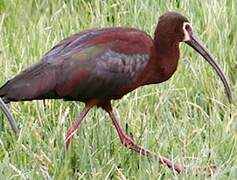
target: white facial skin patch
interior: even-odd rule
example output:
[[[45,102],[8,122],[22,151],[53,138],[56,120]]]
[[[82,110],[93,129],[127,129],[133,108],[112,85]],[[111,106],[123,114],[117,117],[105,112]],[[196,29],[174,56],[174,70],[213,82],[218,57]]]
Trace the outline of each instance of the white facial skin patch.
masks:
[[[183,27],[184,34],[184,38],[183,41],[189,41],[190,39],[190,37],[188,31],[192,31],[192,27],[190,23],[186,22],[184,22]]]

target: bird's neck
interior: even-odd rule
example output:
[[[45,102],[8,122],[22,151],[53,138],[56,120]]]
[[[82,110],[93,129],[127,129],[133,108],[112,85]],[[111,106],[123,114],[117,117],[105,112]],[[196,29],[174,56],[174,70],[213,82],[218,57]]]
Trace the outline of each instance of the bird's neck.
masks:
[[[149,81],[147,79],[147,84],[158,83],[162,82],[167,80],[173,75],[177,68],[179,56],[179,42],[173,42],[166,39],[156,39],[158,40],[154,40],[154,42],[153,55],[150,60],[149,66],[148,68],[150,73],[148,73],[147,78]]]

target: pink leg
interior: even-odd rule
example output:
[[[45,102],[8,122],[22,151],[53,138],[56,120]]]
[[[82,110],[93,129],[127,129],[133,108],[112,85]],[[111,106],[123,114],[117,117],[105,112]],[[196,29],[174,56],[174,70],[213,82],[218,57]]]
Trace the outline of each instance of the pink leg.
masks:
[[[93,106],[86,106],[81,112],[79,116],[73,123],[73,124],[68,130],[66,134],[65,140],[64,142],[67,149],[69,145],[72,139],[72,138],[76,132],[79,127],[79,126],[83,119],[92,107]]]
[[[108,105],[103,107],[109,114],[110,118],[111,118],[116,129],[120,139],[123,145],[124,145],[130,149],[135,151],[142,155],[154,155],[155,157],[155,154],[144,148],[138,145],[124,132],[119,123],[114,113],[110,104]],[[161,164],[168,166],[169,168],[174,170],[178,173],[184,172],[186,169],[184,166],[177,164],[165,157],[161,156],[159,156],[159,160]]]

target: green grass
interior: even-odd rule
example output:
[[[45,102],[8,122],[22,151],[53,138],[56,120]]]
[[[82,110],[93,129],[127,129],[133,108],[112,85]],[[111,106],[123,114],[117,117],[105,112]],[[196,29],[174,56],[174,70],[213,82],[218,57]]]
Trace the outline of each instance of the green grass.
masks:
[[[159,15],[169,10],[175,10],[187,16],[191,21],[196,33],[218,60],[228,77],[234,96],[237,91],[236,77],[237,77],[236,61],[237,57],[237,10],[237,0],[210,1],[194,0],[171,1],[149,0],[109,0],[105,1],[95,0],[66,1],[28,0],[0,0],[0,85],[4,82],[40,59],[46,51],[60,40],[73,33],[94,27],[129,26],[140,28],[152,35],[156,25]],[[170,80],[162,84],[143,87],[125,96],[121,101],[112,102],[123,127],[128,123],[128,132],[132,134],[136,142],[156,152],[171,158],[178,162],[187,164],[194,167],[199,166],[205,167],[211,164],[217,165],[217,170],[212,179],[237,179],[237,103],[229,104],[223,90],[223,85],[211,67],[196,53],[182,43],[181,48],[181,56],[178,70]],[[78,102],[65,102],[61,100],[47,100],[45,109],[42,101],[11,103],[11,109],[21,129],[20,137],[16,140],[4,116],[0,116],[0,175],[1,179],[45,179],[41,169],[43,163],[45,167],[44,172],[53,179],[204,179],[209,177],[203,175],[195,176],[195,172],[188,175],[175,175],[167,168],[160,166],[158,160],[154,158],[148,159],[130,151],[121,145],[111,121],[106,113],[100,109],[94,109],[88,115],[74,138],[72,146],[65,155],[63,140],[67,129],[75,118],[83,108],[83,104]]]

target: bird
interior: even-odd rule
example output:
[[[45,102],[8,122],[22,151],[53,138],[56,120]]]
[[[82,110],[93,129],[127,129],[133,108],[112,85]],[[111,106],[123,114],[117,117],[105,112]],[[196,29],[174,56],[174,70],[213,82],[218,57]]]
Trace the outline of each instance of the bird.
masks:
[[[121,126],[119,120],[116,116],[112,107],[111,101],[120,99],[125,95],[139,87],[151,84],[156,84],[161,83],[170,79],[177,69],[180,55],[180,43],[184,42],[200,54],[214,69],[223,83],[228,98],[231,103],[232,97],[230,87],[224,74],[217,62],[201,42],[195,35],[193,28],[188,18],[177,12],[169,11],[160,16],[153,37],[141,30],[130,27],[118,27],[96,28],[82,31],[74,34],[62,40],[50,50],[44,54],[41,60],[6,82],[0,89],[0,96],[5,103],[17,101],[46,100],[44,99],[62,99],[66,101],[75,101],[84,102],[85,106],[71,126],[67,131],[64,142],[67,148],[85,116],[94,107],[98,107],[104,109],[109,115],[116,129],[118,135],[122,144],[128,148],[142,155],[153,155],[151,151],[135,143],[134,139],[127,135]],[[159,162],[173,169],[179,173],[184,171],[185,167],[174,162],[163,156],[159,156]]]

